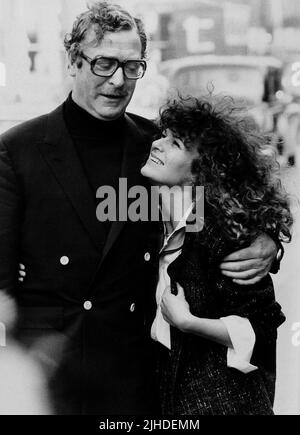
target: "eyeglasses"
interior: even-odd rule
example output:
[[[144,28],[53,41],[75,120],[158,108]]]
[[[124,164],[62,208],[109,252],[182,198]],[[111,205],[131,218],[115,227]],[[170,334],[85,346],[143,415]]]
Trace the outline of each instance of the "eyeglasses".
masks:
[[[101,56],[97,56],[93,59],[87,56],[83,52],[79,55],[90,64],[92,73],[98,76],[103,77],[110,77],[116,72],[119,67],[121,67],[126,78],[131,80],[135,80],[140,79],[144,76],[147,66],[146,61],[137,59],[132,59],[122,62],[115,58]]]

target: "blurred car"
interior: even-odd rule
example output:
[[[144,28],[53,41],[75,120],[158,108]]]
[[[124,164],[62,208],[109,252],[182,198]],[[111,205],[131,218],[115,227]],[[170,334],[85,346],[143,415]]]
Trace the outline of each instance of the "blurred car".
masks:
[[[248,56],[228,56],[207,55],[203,56],[193,56],[165,61],[160,65],[160,71],[170,82],[169,96],[179,91],[183,95],[202,96],[213,90],[213,95],[227,95],[232,97],[239,103],[247,108],[249,115],[262,131],[272,133],[276,131],[276,119],[281,109],[278,94],[281,89],[282,62],[272,57]]]

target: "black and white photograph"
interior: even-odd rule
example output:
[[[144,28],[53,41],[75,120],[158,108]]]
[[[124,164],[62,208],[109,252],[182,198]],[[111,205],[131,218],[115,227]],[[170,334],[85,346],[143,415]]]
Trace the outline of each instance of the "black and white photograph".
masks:
[[[300,415],[300,193],[300,0],[0,0],[0,416],[97,416],[97,430],[199,430],[202,425],[200,416]]]

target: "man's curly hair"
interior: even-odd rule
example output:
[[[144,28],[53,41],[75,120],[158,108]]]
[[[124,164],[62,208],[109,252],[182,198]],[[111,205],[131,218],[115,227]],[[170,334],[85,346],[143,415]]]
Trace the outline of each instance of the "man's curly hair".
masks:
[[[98,1],[89,6],[87,11],[78,16],[73,25],[72,31],[65,36],[64,41],[64,46],[71,59],[73,64],[81,53],[81,44],[84,40],[87,32],[91,29],[95,30],[96,42],[99,44],[103,38],[106,32],[118,32],[124,30],[136,29],[141,41],[142,49],[142,58],[146,58],[147,42],[147,38],[143,24],[140,19],[133,16],[119,5],[102,1]]]
[[[192,163],[192,172],[195,186],[204,186],[205,192],[205,201],[212,213],[220,232],[228,239],[240,242],[249,241],[262,232],[270,233],[282,241],[288,242],[292,239],[290,230],[293,222],[289,198],[282,185],[278,173],[278,164],[274,157],[266,153],[266,137],[253,129],[253,123],[249,123],[246,117],[241,115],[240,110],[228,96],[217,100],[211,95],[205,98],[181,97],[170,101],[161,109],[159,123],[162,130],[170,129],[173,134],[181,138],[187,148],[197,146],[199,157]]]

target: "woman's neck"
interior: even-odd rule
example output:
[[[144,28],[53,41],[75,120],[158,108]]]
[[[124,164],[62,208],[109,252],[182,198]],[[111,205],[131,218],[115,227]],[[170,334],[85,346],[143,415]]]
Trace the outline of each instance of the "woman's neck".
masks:
[[[161,207],[163,219],[166,225],[167,233],[171,233],[174,231],[178,224],[185,215],[191,206],[193,201],[192,196],[192,190],[191,186],[175,186],[171,188],[167,186],[159,186],[159,191],[161,202]]]

